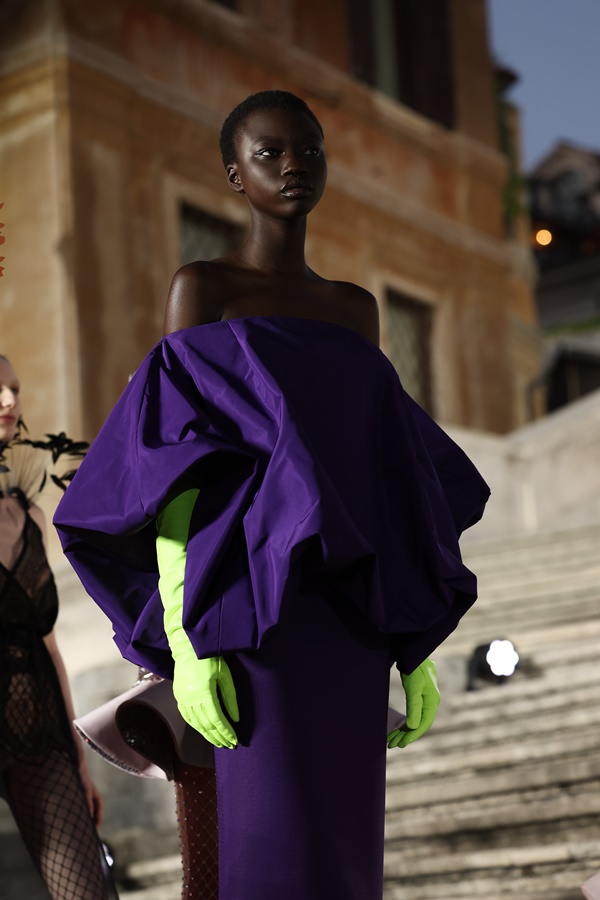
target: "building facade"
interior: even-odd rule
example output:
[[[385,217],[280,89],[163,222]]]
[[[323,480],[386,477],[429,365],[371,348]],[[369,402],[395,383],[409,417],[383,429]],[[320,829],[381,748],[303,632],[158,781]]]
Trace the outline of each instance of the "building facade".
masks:
[[[546,344],[544,364],[538,384],[544,394],[546,411],[552,411],[600,388],[600,152],[560,141],[546,155],[529,175],[529,184],[532,239],[539,272],[535,294],[539,322]]]
[[[74,437],[92,439],[140,361],[161,335],[165,300],[172,274],[184,261],[217,256],[242,238],[249,224],[244,202],[227,188],[218,146],[219,129],[227,113],[250,92],[272,88],[288,89],[305,98],[323,124],[329,167],[329,185],[308,226],[307,263],[326,278],[354,281],[375,293],[380,305],[383,345],[412,395],[443,423],[497,433],[507,432],[527,419],[527,387],[539,371],[539,342],[535,326],[529,228],[516,217],[508,228],[504,197],[511,166],[501,148],[494,68],[488,47],[484,0],[145,0],[4,0],[0,5],[0,199],[3,203],[5,273],[0,282],[1,351],[12,358],[23,383],[26,418],[32,435],[65,430]],[[105,617],[88,601],[66,565],[57,566],[62,610],[58,626],[78,710],[90,710],[129,686],[133,676],[127,663],[118,663]],[[135,780],[99,762],[92,769],[107,802],[106,830],[121,865],[177,853],[171,786]]]
[[[227,188],[218,148],[219,127],[230,109],[251,92],[272,88],[289,89],[305,98],[324,126],[330,176],[325,196],[309,222],[307,263],[325,278],[355,281],[373,292],[380,303],[383,345],[413,396],[442,422],[496,432],[511,430],[527,418],[526,387],[538,372],[539,361],[527,227],[507,233],[502,195],[508,164],[499,147],[495,78],[487,40],[484,0],[331,0],[326,5],[312,0],[88,0],[6,1],[0,14],[0,179],[6,239],[1,295],[2,351],[12,356],[24,383],[30,431],[65,430],[92,439],[142,357],[161,336],[164,305],[172,273],[189,258],[212,258],[242,239],[249,224],[244,202]]]

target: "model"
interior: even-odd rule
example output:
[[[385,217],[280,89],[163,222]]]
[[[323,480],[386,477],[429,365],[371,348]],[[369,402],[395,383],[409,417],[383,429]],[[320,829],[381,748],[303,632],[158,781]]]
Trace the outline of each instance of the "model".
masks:
[[[397,662],[407,693],[407,725],[387,735],[390,746],[405,746],[430,727],[439,698],[430,653],[455,627],[476,596],[475,578],[461,562],[457,536],[480,517],[490,491],[466,456],[404,392],[393,368],[380,349],[376,298],[359,286],[320,278],[304,259],[306,219],[324,192],[327,166],[321,125],[303,101],[288,92],[266,91],[250,97],[232,112],[222,128],[221,146],[229,187],[249,203],[252,229],[241,248],[219,260],[192,263],[176,272],[167,303],[165,337],[145,359],[107,421],[59,507],[55,520],[65,551],[88,590],[113,620],[116,643],[125,657],[171,679],[182,716],[215,744],[219,821],[219,897],[223,900],[380,900],[382,893],[387,708],[390,664]]]
[[[101,846],[95,830],[102,818],[102,800],[90,777],[82,744],[72,730],[73,708],[66,672],[53,630],[58,610],[57,592],[44,547],[44,515],[34,501],[39,489],[44,464],[34,462],[44,452],[31,449],[26,465],[12,446],[21,414],[20,385],[12,365],[5,356],[0,356],[0,511],[0,791],[9,805],[22,839],[54,900],[103,900],[117,896],[110,885],[106,885],[101,863]]]

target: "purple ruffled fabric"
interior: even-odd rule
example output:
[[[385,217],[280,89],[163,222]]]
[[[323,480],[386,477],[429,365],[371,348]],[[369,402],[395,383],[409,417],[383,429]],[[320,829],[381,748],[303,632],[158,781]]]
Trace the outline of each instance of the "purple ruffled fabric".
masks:
[[[116,643],[125,657],[165,677],[172,677],[172,662],[164,632],[155,549],[155,517],[167,501],[188,486],[201,488],[193,515],[187,556],[183,624],[200,658],[258,648],[298,596],[324,589],[357,605],[379,630],[393,635],[393,652],[402,672],[414,669],[453,629],[476,598],[476,578],[462,563],[458,543],[459,533],[480,519],[490,490],[463,451],[406,395],[391,364],[379,349],[347,327],[313,320],[281,317],[252,317],[199,326],[169,335],[149,353],[108,418],[59,505],[54,520],[65,552],[85,587],[113,622]]]

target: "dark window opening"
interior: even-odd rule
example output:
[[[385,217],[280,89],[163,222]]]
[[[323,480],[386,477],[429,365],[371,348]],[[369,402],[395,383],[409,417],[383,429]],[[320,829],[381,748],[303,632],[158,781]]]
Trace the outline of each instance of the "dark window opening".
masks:
[[[242,227],[212,215],[203,210],[183,202],[180,207],[180,251],[182,264],[186,264],[196,260],[209,260],[221,257],[240,245],[245,233]]]
[[[449,128],[455,127],[455,113],[450,12],[448,0],[347,0],[350,23],[352,70],[354,76],[427,117]]]
[[[393,289],[387,289],[388,357],[394,366],[407,393],[424,409],[433,416],[433,400],[431,362],[431,341],[433,314],[429,306],[414,300]]]

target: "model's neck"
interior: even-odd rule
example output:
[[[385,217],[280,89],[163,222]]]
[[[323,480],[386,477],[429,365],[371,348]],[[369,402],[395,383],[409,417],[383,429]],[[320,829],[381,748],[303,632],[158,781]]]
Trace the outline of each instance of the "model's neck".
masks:
[[[252,228],[248,239],[240,249],[239,254],[242,260],[249,266],[261,271],[294,274],[308,272],[304,255],[306,227],[306,217],[285,221],[254,217],[252,224]]]

